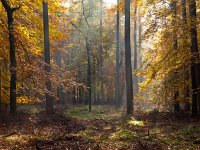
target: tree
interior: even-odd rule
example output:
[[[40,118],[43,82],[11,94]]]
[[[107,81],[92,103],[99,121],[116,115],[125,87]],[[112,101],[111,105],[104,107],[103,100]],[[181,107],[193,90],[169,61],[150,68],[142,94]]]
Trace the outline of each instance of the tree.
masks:
[[[177,13],[176,8],[177,10],[177,4],[176,0],[175,0],[171,2],[171,7],[172,17],[173,15],[172,20],[172,33],[173,37],[171,38],[173,38],[172,43],[172,48],[176,53],[178,49],[177,29],[176,23],[177,17]],[[173,95],[174,99],[174,110],[175,112],[179,112],[180,108],[179,103],[178,97],[179,99],[179,89],[177,85],[178,84],[177,81],[178,76],[177,74],[177,70],[175,70],[173,77],[174,75],[174,94],[173,92],[174,96]],[[174,61],[175,64],[177,60],[177,59],[175,56]]]
[[[191,69],[192,83],[192,92],[193,90],[192,97],[192,116],[194,117],[198,115],[198,111],[200,107],[200,93],[199,89],[200,85],[200,65],[198,45],[197,34],[197,27],[196,22],[197,24],[196,6],[196,2],[195,0],[191,0],[189,4],[189,10],[191,26],[190,29],[191,39],[191,43],[192,63]]]
[[[183,29],[182,35],[183,33],[182,38],[183,38],[182,41],[182,47],[185,52],[186,50],[186,54],[189,54],[189,49],[187,47],[187,43],[188,45],[187,40],[187,15],[186,4],[186,0],[182,0],[181,2],[182,10],[182,31]],[[184,92],[184,96],[186,99],[186,111],[190,110],[190,105],[189,101],[190,95],[190,88],[189,83],[188,85],[190,78],[189,65],[187,62],[184,66],[184,79],[185,83]]]
[[[49,26],[48,9],[48,3],[44,1],[43,2],[43,19],[44,35],[44,49],[45,65],[45,70],[47,73],[48,75],[51,71],[50,64],[50,51],[49,34]],[[47,114],[53,113],[53,98],[50,94],[52,87],[51,88],[51,83],[50,79],[47,79],[46,84],[47,91],[46,94],[46,110]]]
[[[135,97],[138,92],[138,78],[136,74],[137,68],[138,68],[138,64],[137,59],[138,61],[137,45],[137,4],[135,4],[134,11],[134,52],[133,50],[134,54],[133,56],[134,58],[133,60],[135,61],[133,62],[134,66],[133,71],[135,72],[133,76],[133,84],[134,88],[132,89],[134,89],[133,93],[134,91],[134,95]]]
[[[10,53],[10,77],[11,75],[10,82],[10,112],[13,114],[15,114],[16,110],[16,83],[17,77],[16,68],[16,64],[15,47],[15,43],[14,30],[14,26],[13,21],[14,23],[13,13],[21,7],[19,7],[11,8],[6,0],[1,0],[2,3],[7,13],[8,30],[9,34]]]
[[[119,107],[120,105],[120,58],[119,60],[120,52],[120,19],[119,12],[119,8],[117,8],[116,26],[116,72],[115,87],[115,103],[116,107]],[[117,5],[119,5],[119,0],[117,1]]]
[[[127,115],[132,115],[133,113],[133,90],[132,73],[131,56],[131,52],[130,35],[130,0],[125,0],[125,59],[126,75],[126,89],[127,109]]]
[[[100,100],[101,102],[104,98],[104,90],[103,75],[104,77],[103,68],[103,43],[102,39],[103,37],[102,33],[104,32],[102,32],[103,28],[103,19],[102,21],[103,17],[103,0],[100,0],[100,23],[99,38],[100,42],[99,49],[99,72],[100,88]]]

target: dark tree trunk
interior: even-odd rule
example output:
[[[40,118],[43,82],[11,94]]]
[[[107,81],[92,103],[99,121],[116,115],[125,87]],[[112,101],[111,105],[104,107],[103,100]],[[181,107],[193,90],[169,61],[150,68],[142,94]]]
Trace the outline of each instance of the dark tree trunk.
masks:
[[[0,113],[2,109],[2,64],[0,59]]]
[[[115,105],[116,107],[120,107],[120,61],[119,63],[120,59],[119,61],[120,53],[120,20],[119,11],[117,8],[117,18],[116,23],[117,21],[116,26],[116,73],[115,88]],[[117,2],[118,6],[119,4],[119,0]]]
[[[196,10],[196,2],[195,0],[191,0],[189,4],[190,19],[191,23],[190,31],[191,37],[191,43],[192,63],[191,69],[192,83],[192,91],[193,89],[192,96],[192,116],[194,117],[198,115],[198,113],[200,106],[200,91],[198,89],[200,86],[200,65],[198,45],[197,34],[197,28],[196,23],[197,19]]]
[[[45,70],[47,73],[48,75],[51,71],[50,64],[50,51],[49,34],[49,27],[48,10],[48,3],[44,1],[43,2],[43,18],[44,34],[44,48],[45,64]],[[53,98],[51,94],[50,93],[52,90],[51,83],[50,79],[47,79],[46,83],[46,87],[48,91],[46,94],[46,110],[47,114],[49,114],[53,113]]]
[[[86,40],[86,44],[87,56],[88,66],[87,70],[88,86],[89,98],[88,96],[89,100],[88,98],[89,102],[89,112],[91,112],[92,102],[92,96],[91,81],[91,76],[92,78],[91,73],[91,61],[90,57],[91,57],[89,44],[87,38]]]
[[[132,71],[131,56],[131,52],[130,35],[130,0],[125,0],[125,56],[126,78],[126,89],[127,109],[127,115],[132,115],[133,113],[133,88],[132,75]]]
[[[13,24],[14,20],[13,15],[14,11],[18,10],[21,7],[12,8],[9,6],[6,0],[1,0],[2,4],[5,9],[7,13],[8,28],[9,36],[10,52],[10,72],[11,76],[10,83],[10,112],[13,114],[15,114],[16,110],[16,82],[17,78],[16,73],[16,63],[15,48],[15,44],[14,29]]]

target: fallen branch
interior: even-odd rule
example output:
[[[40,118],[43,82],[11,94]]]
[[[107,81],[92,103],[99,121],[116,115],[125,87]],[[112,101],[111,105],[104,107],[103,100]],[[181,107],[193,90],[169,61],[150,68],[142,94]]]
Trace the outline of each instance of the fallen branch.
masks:
[[[13,132],[5,135],[1,135],[0,138],[5,138],[13,135],[17,133],[15,132]]]

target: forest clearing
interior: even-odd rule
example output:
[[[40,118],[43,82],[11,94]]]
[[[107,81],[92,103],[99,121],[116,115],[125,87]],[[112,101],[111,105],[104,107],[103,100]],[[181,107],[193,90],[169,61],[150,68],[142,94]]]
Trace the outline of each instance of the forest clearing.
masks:
[[[95,106],[95,111],[91,114],[85,106],[77,106],[67,109],[67,111],[56,113],[50,116],[46,115],[42,107],[34,106],[22,106],[21,110],[27,113],[20,113],[14,118],[10,118],[6,116],[2,117],[0,129],[1,129],[1,138],[0,136],[1,149],[36,149],[36,144],[38,148],[47,150],[54,149],[69,149],[78,150],[93,149],[97,150],[106,149],[120,149],[118,150],[135,149],[141,150],[145,149],[149,150],[180,149],[199,149],[200,140],[198,139],[200,130],[199,123],[200,123],[198,119],[190,119],[190,115],[186,114],[183,116],[182,114],[162,113],[155,112],[143,114],[137,112],[134,117],[130,117],[122,116],[123,111],[115,110],[110,110],[110,107],[106,106]]]
[[[200,58],[199,54],[200,48],[200,0],[194,0],[0,0],[0,150],[200,150]]]

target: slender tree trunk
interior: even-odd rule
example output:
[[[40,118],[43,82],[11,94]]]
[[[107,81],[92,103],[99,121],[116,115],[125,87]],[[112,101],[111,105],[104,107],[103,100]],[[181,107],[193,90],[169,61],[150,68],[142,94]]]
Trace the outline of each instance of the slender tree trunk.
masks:
[[[43,18],[44,34],[44,51],[45,55],[44,53],[45,59],[45,71],[49,74],[51,72],[50,63],[50,50],[49,31],[49,27],[48,10],[48,3],[44,1],[43,2]],[[46,81],[46,87],[48,91],[46,94],[46,110],[47,114],[49,114],[53,113],[53,98],[50,94],[50,93],[52,90],[51,83],[50,79],[46,79],[49,81]]]
[[[117,7],[117,13],[116,28],[116,73],[115,88],[115,105],[116,107],[120,107],[120,61],[119,63],[120,59],[119,61],[120,49],[120,20],[119,11]],[[117,5],[119,5],[119,0],[117,0]]]
[[[139,66],[142,66],[142,31],[141,18],[140,5],[138,8],[138,39],[139,37],[138,41],[139,39],[138,48],[139,56],[138,59],[139,57],[138,63],[139,61]],[[139,82],[142,82],[143,81],[143,77],[139,77]],[[143,68],[138,68],[141,69]]]
[[[61,103],[61,104],[65,104],[65,97],[64,88],[62,84],[60,84],[57,88],[57,96],[59,100]],[[57,63],[58,67],[60,67],[61,69],[62,65],[62,57],[60,52],[57,52],[55,55],[56,65]],[[62,78],[62,73],[59,74],[60,78]]]
[[[10,83],[10,112],[13,114],[15,114],[16,110],[16,82],[17,78],[16,73],[16,63],[15,48],[15,44],[14,29],[13,24],[14,20],[13,15],[14,11],[18,10],[21,7],[11,8],[6,0],[1,0],[2,4],[5,9],[7,13],[8,28],[9,36],[10,52],[10,72],[11,76]]]
[[[130,0],[125,0],[125,56],[126,78],[126,87],[127,109],[127,115],[132,115],[133,113],[133,88],[132,75],[132,71],[131,56],[131,52],[130,35]]]
[[[190,0],[189,7],[190,17],[191,25],[190,29],[191,39],[191,43],[192,63],[191,69],[192,83],[192,91],[193,89],[192,98],[192,116],[194,117],[198,115],[198,111],[200,111],[200,93],[199,89],[200,85],[200,65],[198,45],[197,34],[197,29],[196,22],[197,24],[196,6],[196,1],[194,0]]]
[[[100,33],[99,35],[100,39],[99,54],[99,72],[100,88],[100,102],[101,100],[101,103],[104,98],[104,88],[103,83],[104,85],[103,80],[103,73],[104,75],[103,70],[103,47],[102,43],[103,45],[102,41],[103,43],[102,38],[102,34],[103,24],[102,19],[103,19],[102,15],[103,11],[103,0],[100,0]]]
[[[137,6],[135,6],[134,11],[134,57],[133,55],[134,59],[132,60],[134,60],[133,65],[134,63],[134,72],[136,72],[138,66],[137,61],[138,57],[137,48]],[[138,78],[136,74],[134,73],[133,77],[134,91],[133,89],[134,95],[135,97],[138,92]]]
[[[90,49],[89,44],[86,38],[86,46],[87,54],[88,66],[87,70],[88,76],[88,84],[89,98],[88,96],[89,100],[89,112],[91,112],[91,111],[92,107],[91,109],[92,105],[92,96],[91,81],[91,76],[92,78],[91,73],[91,64],[90,53]]]

